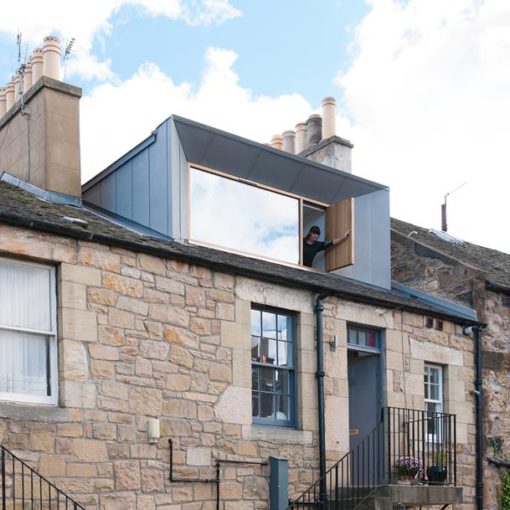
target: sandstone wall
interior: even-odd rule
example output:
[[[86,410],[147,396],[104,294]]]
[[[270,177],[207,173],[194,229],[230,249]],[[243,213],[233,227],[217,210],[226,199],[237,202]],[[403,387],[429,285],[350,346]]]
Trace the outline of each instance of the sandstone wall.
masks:
[[[211,510],[215,507],[214,487],[210,484],[171,484],[168,479],[169,459],[168,438],[174,439],[175,476],[213,478],[215,459],[266,460],[271,454],[289,459],[290,496],[296,496],[317,478],[318,458],[313,293],[213,271],[206,268],[92,243],[81,242],[0,225],[0,253],[57,265],[58,295],[59,407],[49,407],[2,403],[0,407],[0,441],[88,508],[120,509]],[[459,483],[465,486],[466,508],[472,508],[474,438],[472,389],[473,367],[472,345],[456,325],[445,322],[443,332],[424,328],[425,317],[328,297],[325,303],[325,341],[338,334],[339,345],[335,352],[325,348],[327,444],[328,463],[334,463],[349,447],[346,325],[350,322],[381,328],[385,330],[385,397],[388,405],[423,409],[423,365],[426,361],[446,364],[446,412],[458,413],[458,436]],[[284,308],[297,314],[297,391],[298,425],[296,429],[256,426],[251,424],[251,365],[250,310],[252,304]],[[221,495],[225,510],[267,509],[268,505],[268,466],[236,465],[222,469]],[[155,446],[147,443],[147,418],[156,416],[160,418],[162,439]]]

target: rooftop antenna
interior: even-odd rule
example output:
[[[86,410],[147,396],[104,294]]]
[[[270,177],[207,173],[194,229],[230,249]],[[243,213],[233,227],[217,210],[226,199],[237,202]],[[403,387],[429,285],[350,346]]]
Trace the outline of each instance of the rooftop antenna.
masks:
[[[65,77],[67,69],[67,62],[71,53],[76,39],[73,37],[70,39],[66,40],[66,43],[63,57],[64,65],[64,73],[63,71],[64,77]]]
[[[457,191],[464,186],[467,182],[463,183],[453,190],[449,192],[444,195],[444,202],[441,206],[441,230],[445,232],[447,232],[447,198],[452,194]]]
[[[20,99],[20,111],[22,116],[28,115],[25,109],[24,96],[24,81],[26,66],[26,51],[25,54],[25,59],[23,62],[21,58],[22,37],[22,33],[18,31],[17,36],[18,58],[18,67],[17,71],[20,77],[19,82],[19,90],[18,94]]]

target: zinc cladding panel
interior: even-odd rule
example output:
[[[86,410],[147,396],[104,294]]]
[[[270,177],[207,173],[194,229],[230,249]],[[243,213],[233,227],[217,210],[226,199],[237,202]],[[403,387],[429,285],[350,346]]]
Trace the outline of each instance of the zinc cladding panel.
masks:
[[[116,198],[116,213],[129,219],[132,219],[133,215],[133,199],[132,176],[132,160],[129,161],[114,174],[116,184],[115,188]]]
[[[150,195],[149,190],[149,158],[148,149],[135,156],[132,160],[132,178],[133,200],[133,221],[137,222],[143,225],[149,226],[150,217],[149,212]]]
[[[166,122],[158,130],[158,137],[156,142],[148,148],[149,158],[149,184],[150,204],[149,202],[150,218],[149,227],[164,234],[169,234],[169,215],[168,213],[170,205],[169,172],[170,172],[167,155],[168,144],[166,137]]]

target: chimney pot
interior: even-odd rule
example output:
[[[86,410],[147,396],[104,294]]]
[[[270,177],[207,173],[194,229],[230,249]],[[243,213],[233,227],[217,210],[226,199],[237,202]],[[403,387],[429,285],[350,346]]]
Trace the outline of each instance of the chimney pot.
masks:
[[[34,84],[40,79],[43,74],[43,53],[41,48],[36,48],[33,52],[31,62],[32,60],[32,84]]]
[[[0,119],[6,112],[6,90],[3,86],[1,89],[0,87]]]
[[[322,128],[322,139],[327,139],[333,136],[336,136],[336,101],[334,97],[329,96],[324,98],[321,103],[322,115],[323,119]]]
[[[26,65],[24,73],[23,90],[25,94],[28,90],[29,90],[32,85],[32,64],[30,60]]]
[[[15,94],[15,87],[13,82],[10,82],[6,87],[6,111],[8,111],[15,103],[15,98],[14,100]]]
[[[295,128],[296,134],[295,148],[296,154],[298,154],[305,150],[306,146],[307,132],[307,128],[306,123],[303,122],[296,124]]]
[[[295,144],[296,134],[294,130],[286,130],[288,131],[284,131],[282,136],[283,140],[283,150],[288,153],[295,154]]]
[[[281,135],[277,134],[276,134],[271,137],[271,146],[274,148],[281,150],[283,149],[283,139]]]
[[[310,146],[320,142],[322,138],[322,119],[320,115],[316,114],[311,114],[306,122],[307,130],[307,147],[311,147]]]
[[[61,54],[60,41],[56,36],[48,36],[44,38],[43,55],[43,74],[53,79],[60,80],[60,58]]]

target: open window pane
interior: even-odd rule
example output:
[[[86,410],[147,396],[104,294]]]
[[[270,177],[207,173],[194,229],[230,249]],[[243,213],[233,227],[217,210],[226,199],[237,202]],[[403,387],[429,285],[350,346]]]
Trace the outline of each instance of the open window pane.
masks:
[[[233,250],[298,264],[300,253],[300,221],[299,200],[193,168],[191,168],[191,214],[190,239],[225,247]]]
[[[51,396],[49,366],[50,340],[46,336],[0,330],[0,393],[7,393],[46,396]]]

